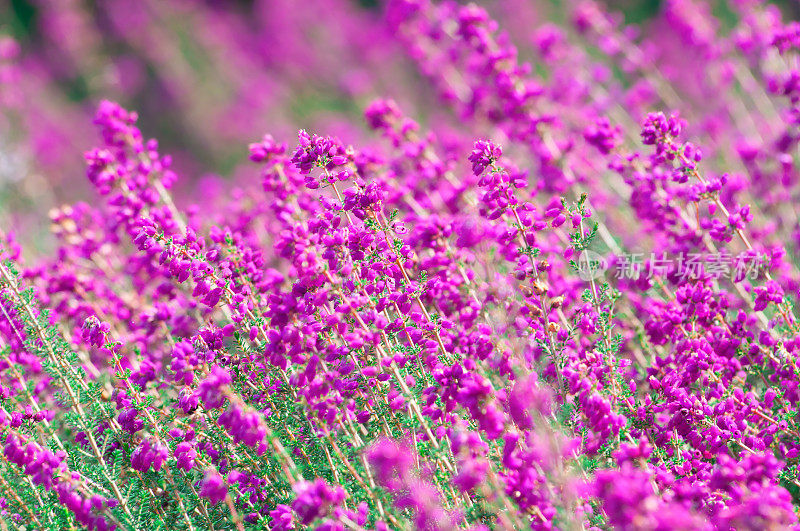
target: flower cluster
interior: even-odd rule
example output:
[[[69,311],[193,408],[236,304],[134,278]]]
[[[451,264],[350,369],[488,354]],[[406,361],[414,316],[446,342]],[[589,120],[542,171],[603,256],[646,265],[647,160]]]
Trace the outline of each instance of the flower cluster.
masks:
[[[778,529],[798,527],[800,488],[800,328],[794,308],[800,293],[798,125],[800,121],[800,27],[769,5],[733,2],[723,23],[700,0],[669,0],[641,31],[593,0],[582,0],[556,16],[545,3],[495,2],[489,8],[445,0],[392,0],[373,10],[343,0],[311,0],[308,7],[282,0],[236,4],[120,0],[85,11],[81,2],[39,2],[42,51],[0,37],[0,173],[30,156],[30,172],[3,180],[0,242],[0,524],[11,529],[483,529]],[[101,97],[106,75],[120,77],[122,101],[137,102],[141,115],[107,99],[100,100],[79,186],[68,177],[80,155],[59,143],[59,121],[45,112],[40,93],[69,85]],[[65,102],[76,145],[90,119]],[[51,185],[53,205],[32,194],[43,174]],[[691,273],[666,263],[666,257],[711,257],[691,262]],[[130,59],[106,65],[108,39]],[[49,207],[50,237],[37,228],[42,205]],[[227,177],[196,176],[202,166]],[[168,143],[147,140],[151,128]],[[54,206],[81,194],[84,201]]]

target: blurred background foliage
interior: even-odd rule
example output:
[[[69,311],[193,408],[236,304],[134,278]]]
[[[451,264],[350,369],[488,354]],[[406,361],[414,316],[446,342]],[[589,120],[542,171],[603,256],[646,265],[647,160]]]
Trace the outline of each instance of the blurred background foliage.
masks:
[[[214,141],[215,137],[187,116],[187,104],[196,118],[203,113],[194,105],[226,105],[241,94],[229,82],[224,68],[231,50],[223,45],[215,50],[215,44],[199,32],[214,31],[214,23],[207,18],[236,16],[257,25],[265,13],[277,13],[282,20],[308,22],[307,31],[284,27],[280,31],[311,37],[325,21],[315,1],[273,0],[0,0],[0,34],[10,35],[22,47],[25,68],[43,84],[47,83],[51,105],[95,106],[100,99],[114,99],[140,112],[142,128],[155,136],[166,146],[190,155],[179,164],[196,163],[183,168],[193,173],[209,170],[222,175],[232,175],[246,147],[240,144],[231,150]],[[291,88],[291,98],[281,99],[265,87],[261,97],[274,99],[281,112],[273,108],[261,115],[269,120],[257,120],[258,108],[244,115],[255,123],[246,132],[257,135],[265,131],[291,134],[294,127],[315,127],[318,118],[360,114],[366,94],[376,95],[375,87],[353,87],[373,75],[343,60],[338,64],[339,70],[315,71],[310,68],[297,77],[290,71],[299,57],[289,56],[281,66],[276,59],[291,43],[291,39],[277,39],[273,44],[280,45],[270,52],[273,62],[260,65],[273,76],[286,76],[277,83]],[[608,0],[609,10],[621,14],[627,23],[646,25],[660,11],[662,0]],[[363,9],[365,21],[380,25],[384,2],[380,0],[342,0]],[[505,4],[542,5],[529,2],[490,0],[477,3],[489,8],[500,21],[514,11]],[[736,19],[724,0],[712,0],[713,12],[723,23],[734,24]],[[550,0],[548,18],[565,19],[572,3]],[[777,0],[776,4],[790,17],[800,16],[800,3],[789,0]],[[415,79],[414,73],[394,71],[398,79],[387,79],[389,85]],[[119,28],[126,25],[145,29],[142,39]],[[196,95],[177,94],[181,83],[191,83]],[[327,29],[347,31],[336,27],[335,16]],[[297,16],[286,16],[285,10],[295,11]],[[319,46],[330,44],[324,39],[320,39]],[[249,30],[259,34],[259,29],[251,26]],[[146,42],[154,36],[163,40]],[[523,53],[525,43],[517,43]],[[276,29],[263,27],[265,33]]]
[[[138,112],[143,133],[160,141],[163,152],[173,154],[180,179],[179,199],[188,203],[197,195],[252,178],[254,170],[247,163],[247,145],[268,133],[292,145],[299,127],[338,135],[348,143],[364,141],[363,109],[374,97],[394,97],[408,114],[424,124],[448,113],[437,104],[431,88],[390,33],[380,0],[0,0],[0,225],[11,228],[33,223],[22,232],[46,236],[47,226],[30,213],[89,197],[82,154],[98,140],[90,122],[99,100],[112,99]],[[523,59],[536,63],[531,40],[535,25],[553,20],[567,23],[574,2],[521,0],[480,1],[511,35]],[[609,0],[609,9],[644,31],[663,8],[659,0]],[[724,0],[712,0],[710,5],[722,24],[733,27],[736,18]],[[797,18],[799,3],[782,0],[778,3],[787,16]]]

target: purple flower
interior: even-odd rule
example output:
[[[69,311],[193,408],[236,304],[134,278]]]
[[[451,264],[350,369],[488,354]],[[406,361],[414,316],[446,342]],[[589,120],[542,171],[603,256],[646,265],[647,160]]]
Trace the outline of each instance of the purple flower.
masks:
[[[107,323],[101,323],[96,316],[90,316],[84,323],[81,330],[83,339],[89,344],[99,347],[103,346],[106,335],[110,329],[110,325]]]
[[[200,483],[200,496],[208,499],[212,505],[217,504],[224,500],[227,495],[227,488],[224,480],[217,471],[212,469],[206,471],[203,478]]]
[[[491,166],[499,159],[502,154],[501,148],[488,141],[477,141],[468,159],[472,164],[472,170],[475,176],[480,176],[487,167]]]
[[[226,399],[224,393],[221,388],[230,384],[232,381],[230,374],[226,370],[219,366],[214,366],[211,370],[208,375],[198,386],[197,395],[203,402],[206,408],[211,409],[218,409],[222,407]]]
[[[145,472],[152,467],[154,471],[159,471],[161,467],[169,455],[168,448],[160,442],[148,439],[144,439],[131,454],[131,466],[136,470]]]
[[[296,512],[301,522],[305,525],[309,525],[317,519],[326,515],[335,507],[344,501],[346,495],[344,490],[339,486],[331,486],[322,479],[318,478],[313,481],[301,481],[294,484],[293,489],[295,494],[295,498],[291,505],[292,509]]]

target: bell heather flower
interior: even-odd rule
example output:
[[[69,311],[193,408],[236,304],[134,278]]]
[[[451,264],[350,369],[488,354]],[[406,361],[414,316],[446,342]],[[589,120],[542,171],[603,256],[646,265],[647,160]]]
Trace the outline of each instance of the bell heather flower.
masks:
[[[476,176],[480,176],[486,168],[492,165],[502,155],[502,151],[499,147],[488,141],[477,141],[469,157],[469,160],[472,164],[472,171]]]
[[[341,487],[337,486],[332,487],[319,477],[312,482],[302,481],[294,484],[293,489],[295,494],[295,498],[291,505],[292,509],[296,512],[301,522],[305,525],[310,524],[319,518],[324,516],[330,512],[332,508],[344,501],[345,497],[345,492]]]
[[[218,409],[224,404],[225,396],[220,387],[230,384],[232,382],[230,374],[224,369],[218,366],[212,368],[209,374],[198,386],[197,394],[202,401],[206,408],[213,409]]]
[[[200,483],[200,496],[207,498],[212,505],[217,504],[224,500],[227,495],[227,489],[224,480],[220,474],[213,470],[209,470],[205,474]]]
[[[671,0],[634,26],[600,2],[581,0],[555,21],[537,2],[474,4],[427,0],[392,0],[373,10],[351,2],[274,0],[239,5],[146,1],[102,3],[89,14],[80,2],[37,2],[37,18],[19,41],[0,35],[0,213],[0,524],[41,529],[346,529],[789,528],[797,525],[800,330],[794,308],[800,292],[800,222],[793,206],[800,195],[797,149],[800,118],[800,27],[773,5],[733,1],[723,21],[703,1]],[[124,103],[88,102],[110,93]]]
[[[151,467],[158,472],[168,456],[168,449],[160,443],[145,439],[136,448],[131,455],[131,465],[135,470],[146,471]]]

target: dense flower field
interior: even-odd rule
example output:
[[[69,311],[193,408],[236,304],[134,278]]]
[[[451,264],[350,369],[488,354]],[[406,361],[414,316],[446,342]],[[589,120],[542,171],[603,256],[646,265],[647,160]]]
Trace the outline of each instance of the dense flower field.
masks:
[[[38,38],[0,37],[0,516],[3,529],[708,529],[782,529],[797,526],[800,503],[800,325],[794,307],[800,293],[800,25],[774,5],[749,0],[714,3],[666,0],[655,15],[637,26],[594,0],[549,3],[519,0],[473,4],[427,0],[393,0],[374,6],[343,0],[224,2],[183,0],[43,1],[33,3]]]

